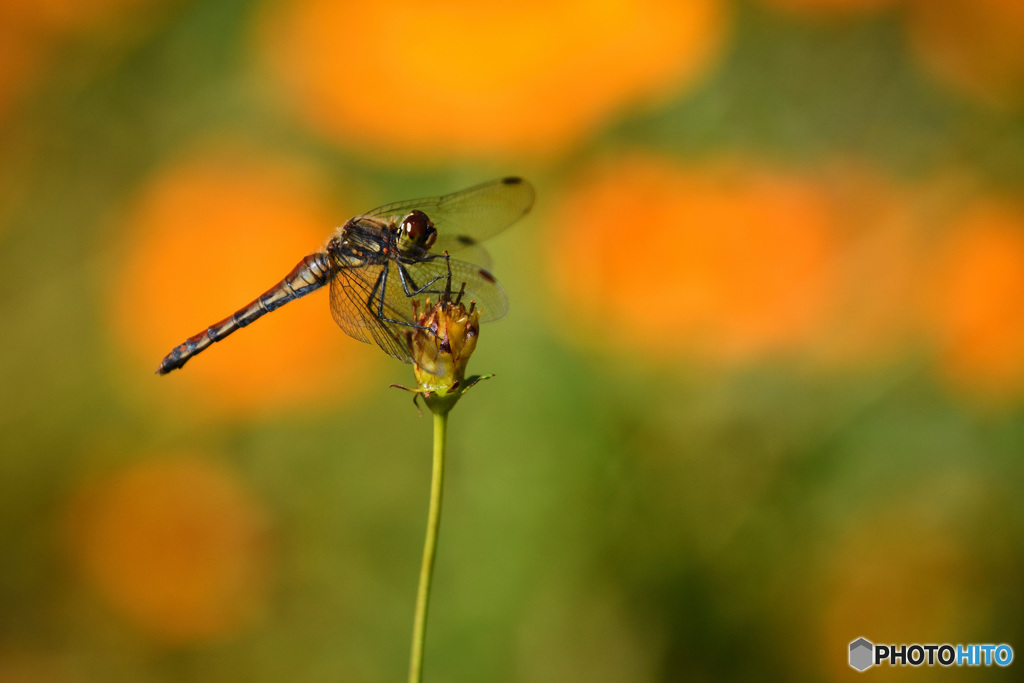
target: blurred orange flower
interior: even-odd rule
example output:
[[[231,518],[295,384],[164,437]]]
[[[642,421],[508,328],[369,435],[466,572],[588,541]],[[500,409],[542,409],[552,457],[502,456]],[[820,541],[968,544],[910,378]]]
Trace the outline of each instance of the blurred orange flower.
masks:
[[[836,252],[835,220],[819,187],[807,179],[747,169],[729,172],[713,168],[681,168],[654,158],[635,157],[593,173],[571,191],[556,212],[554,223],[561,230],[552,241],[550,271],[557,292],[566,303],[556,310],[578,314],[590,340],[677,356],[687,353],[710,359],[739,359],[805,344],[821,326],[833,295]]]
[[[907,349],[920,330],[920,317],[917,313],[927,244],[925,231],[927,208],[936,189],[903,186],[876,170],[856,162],[845,161],[817,176],[831,204],[840,235],[836,296],[829,306],[828,322],[812,352],[823,362],[857,369],[868,363],[891,360]]]
[[[761,3],[789,13],[815,18],[849,16],[864,14],[894,5],[904,0],[759,0]]]
[[[259,616],[266,595],[271,557],[265,515],[236,473],[206,459],[185,455],[174,455],[138,463],[100,481],[82,486],[74,495],[67,514],[67,537],[71,552],[98,593],[127,620],[164,643],[175,644],[202,642],[235,634]]]
[[[93,31],[107,24],[116,24],[121,20],[126,27],[130,21],[136,24],[139,13],[170,5],[173,0],[4,0],[0,5],[0,125],[4,122],[29,87],[47,67],[54,47],[62,39],[73,34]],[[125,14],[130,14],[132,19],[125,19]]]
[[[244,149],[224,149],[205,153],[163,170],[143,191],[128,222],[131,243],[112,291],[115,332],[135,357],[133,373],[150,373],[174,346],[242,307],[282,278],[304,256],[320,248],[347,213],[330,210],[313,189],[318,183],[314,175],[282,161],[262,158]],[[310,405],[342,384],[351,389],[360,385],[361,367],[372,360],[367,346],[349,340],[332,322],[326,295],[316,292],[281,308],[202,353],[181,370],[159,380],[160,391],[190,406],[199,401],[220,410],[269,411],[293,404]]]
[[[1019,0],[910,0],[907,19],[910,43],[914,53],[926,68],[943,81],[955,88],[990,104],[1016,106],[1024,105],[1024,3]]]
[[[943,370],[958,388],[996,400],[1011,400],[1024,395],[1024,256],[1024,208],[990,201],[971,208],[957,222],[942,247],[936,271],[931,303],[933,329],[941,348]]]
[[[671,95],[691,86],[710,69],[723,49],[729,15],[724,0],[645,0],[641,2],[564,0],[520,3],[513,8],[506,3],[451,0],[428,3],[399,0],[363,3],[322,0],[296,0],[274,8],[262,23],[259,37],[274,72],[295,95],[294,106],[309,123],[342,142],[401,155],[401,159],[442,155],[546,154],[586,136],[629,103]]]

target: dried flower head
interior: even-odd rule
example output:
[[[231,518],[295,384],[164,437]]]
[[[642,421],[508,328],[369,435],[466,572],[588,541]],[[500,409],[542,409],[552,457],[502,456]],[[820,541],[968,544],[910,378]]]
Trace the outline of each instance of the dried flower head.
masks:
[[[480,311],[474,302],[463,303],[464,285],[453,295],[450,274],[445,288],[434,305],[428,298],[421,306],[417,300],[412,303],[416,327],[406,333],[418,386],[413,392],[423,396],[429,408],[434,412],[450,410],[466,390],[485,377],[472,377],[467,380],[465,374],[469,359],[476,347],[480,328]]]
[[[479,332],[479,312],[471,302],[469,309],[461,302],[442,297],[434,307],[427,301],[422,312],[414,308],[417,323],[423,327],[411,332],[410,346],[415,364],[414,370],[420,389],[435,391],[450,390],[464,381],[465,371],[469,358],[475,349]]]

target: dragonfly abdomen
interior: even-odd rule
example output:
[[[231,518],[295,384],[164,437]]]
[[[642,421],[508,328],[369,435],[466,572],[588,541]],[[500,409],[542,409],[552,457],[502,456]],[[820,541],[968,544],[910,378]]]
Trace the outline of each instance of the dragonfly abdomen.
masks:
[[[247,326],[257,319],[287,303],[320,288],[329,281],[331,274],[330,260],[327,254],[318,252],[307,256],[295,266],[292,271],[273,287],[241,309],[174,348],[163,360],[157,370],[157,374],[166,374],[175,369],[181,368],[190,358],[204,350],[213,343],[220,341],[238,329]]]

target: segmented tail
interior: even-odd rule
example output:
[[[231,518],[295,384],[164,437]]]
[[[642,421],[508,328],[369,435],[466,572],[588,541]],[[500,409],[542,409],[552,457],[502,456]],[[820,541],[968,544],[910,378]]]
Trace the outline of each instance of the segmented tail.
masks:
[[[266,314],[293,300],[303,296],[325,285],[331,278],[330,257],[325,253],[319,252],[306,256],[292,271],[273,287],[232,315],[212,325],[206,330],[188,339],[168,353],[155,373],[164,375],[183,366],[187,361],[214,343],[220,341],[237,330],[246,326]]]

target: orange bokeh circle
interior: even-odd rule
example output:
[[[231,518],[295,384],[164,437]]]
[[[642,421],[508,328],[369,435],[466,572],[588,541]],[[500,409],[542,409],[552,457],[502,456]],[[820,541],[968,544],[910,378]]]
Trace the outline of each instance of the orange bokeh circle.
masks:
[[[402,160],[443,155],[478,156],[490,154],[535,155],[549,153],[589,134],[617,111],[632,102],[666,96],[693,85],[713,65],[723,48],[728,22],[728,9],[722,0],[645,0],[641,2],[562,0],[509,4],[452,0],[428,3],[394,0],[371,3],[341,3],[330,0],[298,0],[273,9],[263,20],[257,37],[275,75],[294,95],[293,105],[307,122],[343,143],[399,154]]]
[[[582,325],[582,334],[590,343],[677,356],[689,354],[709,359],[738,360],[777,350],[787,350],[808,342],[823,323],[834,289],[835,225],[828,203],[813,181],[753,170],[721,173],[713,169],[680,168],[654,158],[635,157],[590,175],[573,189],[556,212],[554,223],[560,231],[552,241],[550,271],[560,302],[551,305],[561,327],[574,320]]]
[[[321,248],[344,214],[329,209],[314,188],[318,187],[316,176],[296,166],[235,148],[205,152],[165,169],[144,188],[127,222],[129,248],[112,288],[114,333],[132,352],[136,365],[151,371],[173,347],[244,306],[286,275],[304,256]],[[326,289],[289,303],[200,353],[183,368],[157,380],[168,395],[220,411],[263,412],[290,406],[307,406],[342,387],[348,392],[362,384],[360,367],[370,356],[332,323]]]
[[[124,618],[161,642],[176,644],[203,642],[233,635],[260,616],[266,597],[272,560],[266,515],[236,473],[205,458],[175,454],[134,464],[99,481],[81,485],[72,498],[67,517],[67,540],[72,554],[97,593]]]
[[[931,324],[941,349],[942,370],[958,389],[994,400],[1012,400],[1024,395],[1024,316],[1020,313],[1024,300],[1024,208],[991,201],[971,208],[956,223],[941,248],[935,274],[931,303]]]
[[[1017,107],[1024,105],[1024,4],[1018,0],[911,0],[907,13],[907,29],[912,50],[924,67],[949,86],[991,105]]]
[[[109,28],[117,29],[130,23],[136,31],[140,13],[145,10],[156,16],[171,0],[144,1],[139,0],[5,0],[0,5],[0,126],[14,112],[33,85],[37,83],[54,60],[55,49],[62,39],[81,34],[89,34]]]

